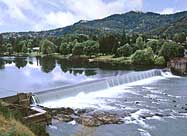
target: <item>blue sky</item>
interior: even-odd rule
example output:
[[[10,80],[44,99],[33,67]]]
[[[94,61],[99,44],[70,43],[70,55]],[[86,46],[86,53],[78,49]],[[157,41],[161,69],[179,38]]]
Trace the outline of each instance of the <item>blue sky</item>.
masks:
[[[89,20],[103,18],[112,14],[119,14],[127,12],[133,10],[146,12],[150,11],[155,12],[162,14],[171,14],[176,12],[185,11],[187,10],[187,0],[0,0],[0,32],[29,31],[34,31],[47,30],[66,26],[71,25],[76,22],[80,20]]]

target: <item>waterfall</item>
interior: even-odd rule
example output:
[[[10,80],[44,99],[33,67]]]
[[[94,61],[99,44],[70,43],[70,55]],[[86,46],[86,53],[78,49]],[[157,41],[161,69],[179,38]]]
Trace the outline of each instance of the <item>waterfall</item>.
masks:
[[[87,93],[96,91],[103,90],[108,88],[117,86],[133,82],[156,76],[160,76],[162,75],[162,71],[160,70],[150,70],[148,71],[136,72],[132,72],[124,75],[111,77],[107,78],[99,79],[100,80],[89,81],[73,85],[63,86],[65,87],[60,87],[48,90],[45,90],[40,92],[34,93],[32,98],[34,104],[40,104],[48,101],[52,101],[61,99],[77,95],[78,94],[81,92]]]

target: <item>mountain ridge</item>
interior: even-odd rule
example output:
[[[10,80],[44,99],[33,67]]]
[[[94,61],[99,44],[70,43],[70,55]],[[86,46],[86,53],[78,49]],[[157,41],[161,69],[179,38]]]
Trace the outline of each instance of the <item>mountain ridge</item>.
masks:
[[[109,16],[102,19],[98,19],[89,21],[85,20],[81,20],[77,22],[72,25],[60,28],[49,30],[34,32],[36,31],[20,32],[12,32],[2,33],[3,36],[7,38],[10,37],[46,37],[61,36],[65,34],[77,34],[98,35],[106,33],[121,33],[125,31],[128,34],[136,33],[154,35],[166,34],[170,34],[172,35],[175,33],[183,32],[187,33],[187,11],[180,12],[173,14],[168,15],[164,15],[152,12],[139,12],[131,11],[126,13],[120,14],[114,14]]]

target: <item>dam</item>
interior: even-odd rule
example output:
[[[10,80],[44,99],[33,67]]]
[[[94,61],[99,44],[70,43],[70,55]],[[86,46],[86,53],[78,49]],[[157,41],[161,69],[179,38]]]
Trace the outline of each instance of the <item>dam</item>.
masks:
[[[75,96],[81,92],[86,93],[94,92],[111,88],[117,86],[134,82],[145,79],[150,78],[156,76],[162,76],[162,70],[161,70],[156,69],[152,70],[137,72],[131,72],[127,74],[100,79],[91,81],[87,81],[77,84],[65,86],[47,90],[44,90],[39,92],[33,93],[32,100],[33,104],[38,105],[39,105],[46,102],[59,100],[62,99],[69,97]]]

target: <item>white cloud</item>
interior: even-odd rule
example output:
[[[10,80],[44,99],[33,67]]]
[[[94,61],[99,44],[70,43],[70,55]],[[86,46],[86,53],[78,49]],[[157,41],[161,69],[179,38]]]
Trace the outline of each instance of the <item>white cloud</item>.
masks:
[[[8,8],[7,11],[5,11],[11,18],[23,21],[28,21],[28,18],[25,14],[24,16],[24,12],[21,10],[32,10],[34,9],[31,2],[29,1],[31,0],[1,0],[1,2],[3,2],[7,7]]]
[[[62,0],[64,1],[60,1],[63,6],[65,9],[65,11],[50,12],[48,15],[47,13],[43,19],[43,22],[45,22],[49,25],[53,27],[62,27],[73,24],[74,23],[77,21],[82,20],[86,20],[99,19],[108,16],[112,14],[121,13],[123,13],[130,10],[141,10],[143,5],[143,0],[114,0],[109,2],[105,2],[102,0]]]
[[[53,25],[58,27],[62,27],[73,24],[77,19],[72,13],[68,12],[51,12],[45,16],[45,20],[46,20],[48,24]]]
[[[167,8],[160,12],[160,14],[168,15],[166,14],[172,14],[176,12],[173,8]]]
[[[108,16],[112,14],[123,13],[132,10],[142,10],[143,4],[143,0],[104,0],[52,0],[0,0],[0,4],[2,2],[8,7],[4,14],[10,18],[9,21],[17,23],[19,23],[14,20],[18,20],[28,26],[32,30],[41,30],[54,28],[67,26],[72,24],[80,20],[86,20],[99,19]]]

